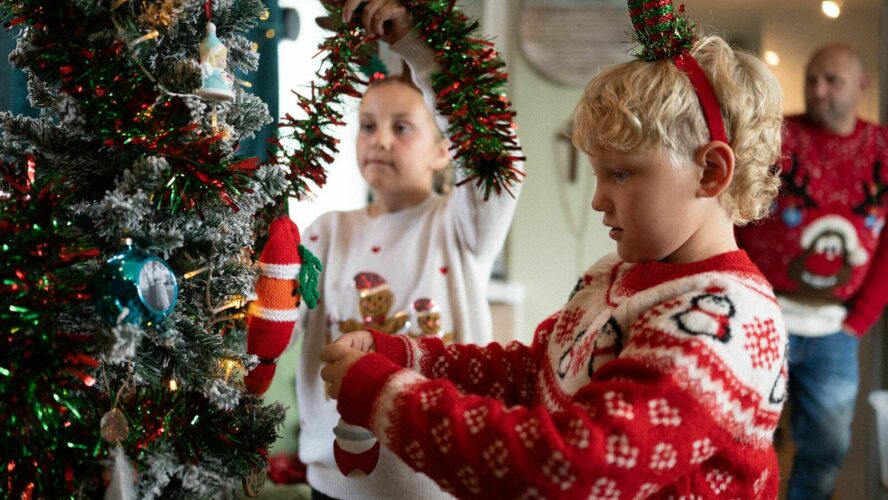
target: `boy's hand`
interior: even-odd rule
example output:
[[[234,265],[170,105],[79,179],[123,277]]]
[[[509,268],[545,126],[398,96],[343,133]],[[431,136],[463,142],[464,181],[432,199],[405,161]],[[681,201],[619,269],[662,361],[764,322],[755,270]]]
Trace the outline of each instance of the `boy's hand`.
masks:
[[[348,346],[345,342],[334,342],[326,346],[321,355],[321,360],[326,363],[321,370],[321,376],[323,380],[330,384],[328,388],[328,394],[331,398],[336,399],[341,387],[342,380],[353,364],[366,354],[366,353]]]
[[[353,13],[362,3],[366,3],[363,11],[362,24],[369,35],[377,37],[389,44],[394,44],[406,35],[413,28],[413,22],[406,10],[397,0],[346,0],[343,9],[343,21],[347,23],[351,20]]]
[[[356,331],[344,334],[334,341],[334,343],[342,343],[349,347],[359,350],[365,353],[375,352],[375,346],[374,339],[371,333],[367,331]]]

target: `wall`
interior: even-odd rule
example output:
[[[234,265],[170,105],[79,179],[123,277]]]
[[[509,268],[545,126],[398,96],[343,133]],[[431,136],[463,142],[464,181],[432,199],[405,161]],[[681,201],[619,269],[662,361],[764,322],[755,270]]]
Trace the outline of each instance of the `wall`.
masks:
[[[508,10],[509,44],[511,48],[508,54],[512,101],[517,112],[518,131],[526,158],[526,178],[508,243],[508,278],[525,286],[526,298],[523,324],[519,340],[530,341],[536,325],[565,302],[579,275],[595,260],[616,248],[601,223],[601,215],[592,212],[590,205],[594,178],[584,158],[579,165],[577,183],[566,183],[566,168],[567,144],[557,139],[557,134],[565,128],[584,89],[559,86],[546,80],[530,67],[522,55],[516,31],[519,21],[518,8]]]

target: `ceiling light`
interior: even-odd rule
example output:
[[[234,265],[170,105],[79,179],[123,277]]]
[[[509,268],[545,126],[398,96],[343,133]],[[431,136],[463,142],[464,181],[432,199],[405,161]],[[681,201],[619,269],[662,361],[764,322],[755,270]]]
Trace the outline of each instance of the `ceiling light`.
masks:
[[[827,17],[834,18],[838,18],[841,13],[841,1],[837,0],[824,0],[821,4],[822,11]]]

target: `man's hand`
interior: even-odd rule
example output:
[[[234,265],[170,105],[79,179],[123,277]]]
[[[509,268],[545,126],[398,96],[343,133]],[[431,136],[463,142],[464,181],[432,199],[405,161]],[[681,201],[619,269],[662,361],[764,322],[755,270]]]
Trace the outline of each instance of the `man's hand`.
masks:
[[[396,0],[346,0],[343,9],[343,22],[349,23],[355,11],[362,3],[366,3],[362,17],[362,24],[369,35],[377,37],[389,44],[394,44],[406,35],[413,27],[413,21],[403,6]]]
[[[338,341],[327,345],[321,354],[321,360],[326,363],[321,370],[321,378],[329,384],[328,393],[331,398],[337,399],[341,386],[342,380],[353,364],[367,353],[351,347],[345,342]]]

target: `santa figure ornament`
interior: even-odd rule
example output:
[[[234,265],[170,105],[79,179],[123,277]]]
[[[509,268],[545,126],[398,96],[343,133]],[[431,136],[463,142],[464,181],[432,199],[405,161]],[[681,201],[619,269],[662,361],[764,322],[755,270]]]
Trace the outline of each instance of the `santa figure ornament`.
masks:
[[[267,242],[261,253],[258,264],[260,276],[255,286],[257,299],[249,304],[248,313],[247,353],[257,355],[260,363],[245,376],[244,382],[248,391],[257,395],[263,394],[270,385],[275,372],[277,359],[288,345],[297,319],[300,302],[304,300],[309,308],[314,308],[318,299],[317,284],[322,265],[313,254],[300,244],[300,236],[297,226],[286,216],[280,216],[272,221]]]

